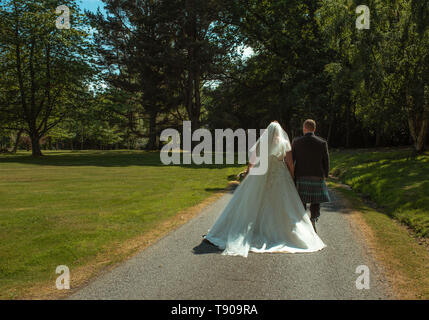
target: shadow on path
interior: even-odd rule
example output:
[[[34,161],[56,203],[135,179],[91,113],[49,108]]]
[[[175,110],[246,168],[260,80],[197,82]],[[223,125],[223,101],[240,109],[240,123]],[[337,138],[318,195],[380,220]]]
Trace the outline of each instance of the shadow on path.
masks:
[[[329,195],[331,200],[332,201],[328,203],[324,203],[321,205],[321,209],[325,212],[330,213],[337,213],[339,212],[343,214],[347,214],[350,212],[349,211],[344,209],[348,209],[347,208],[341,199],[334,190],[330,189],[329,190]]]
[[[193,248],[193,253],[196,254],[208,254],[219,253],[223,251],[214,245],[213,245],[206,240],[203,240],[199,245]]]

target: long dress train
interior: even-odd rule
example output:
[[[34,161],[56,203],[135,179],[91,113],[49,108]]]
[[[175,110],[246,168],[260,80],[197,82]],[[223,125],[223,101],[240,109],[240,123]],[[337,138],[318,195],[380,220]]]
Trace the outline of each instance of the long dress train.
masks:
[[[239,255],[247,257],[249,251],[258,253],[269,252],[280,252],[299,253],[319,251],[326,246],[315,232],[298,194],[293,180],[283,160],[286,152],[291,150],[288,137],[278,123],[272,123],[268,128],[269,145],[268,168],[266,173],[262,175],[255,175],[249,174],[236,189],[232,198],[205,237],[209,241],[223,250],[223,255]],[[272,150],[278,151],[277,147],[271,144],[283,143],[280,153]],[[283,135],[283,139],[278,140],[279,132]]]

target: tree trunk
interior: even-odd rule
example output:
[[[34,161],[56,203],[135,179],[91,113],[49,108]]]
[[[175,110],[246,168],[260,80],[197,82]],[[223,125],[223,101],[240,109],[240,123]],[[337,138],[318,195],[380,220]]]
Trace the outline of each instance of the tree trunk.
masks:
[[[408,121],[410,133],[413,140],[414,151],[419,154],[425,152],[425,142],[428,131],[429,123],[429,107],[425,105],[423,112],[417,113],[413,112],[413,99],[409,94],[407,97]]]
[[[413,146],[416,153],[420,153],[424,152],[425,148],[426,137],[428,130],[428,119],[422,119],[422,117],[418,115],[414,116],[416,117],[409,117],[408,122],[409,122],[410,132],[411,136],[413,140]]]
[[[38,157],[42,156],[42,154],[40,146],[40,139],[37,135],[32,134],[30,135],[32,147],[32,156],[34,157]]]
[[[376,129],[376,136],[375,147],[380,147],[381,143],[381,138],[382,134],[381,130],[382,131],[380,127],[378,126]]]
[[[330,143],[330,141],[332,133],[332,129],[334,121],[334,117],[335,116],[331,115],[331,119],[330,119],[328,131],[327,138],[328,146]]]
[[[346,128],[345,147],[348,148],[349,148],[350,144],[350,106],[346,106]]]
[[[197,70],[195,75],[194,82],[194,87],[195,101],[193,113],[191,121],[192,121],[193,130],[195,130],[199,129],[200,125],[201,102],[200,81],[200,75],[199,70]]]
[[[16,138],[12,152],[13,153],[15,154],[17,151],[21,136],[24,130],[22,129],[21,128],[17,134]]]
[[[83,150],[84,146],[84,127],[82,123],[81,124],[81,130],[82,128],[81,133],[81,150]]]
[[[157,111],[152,111],[149,116],[149,139],[146,149],[151,150],[156,150],[157,148],[157,136],[156,125]]]

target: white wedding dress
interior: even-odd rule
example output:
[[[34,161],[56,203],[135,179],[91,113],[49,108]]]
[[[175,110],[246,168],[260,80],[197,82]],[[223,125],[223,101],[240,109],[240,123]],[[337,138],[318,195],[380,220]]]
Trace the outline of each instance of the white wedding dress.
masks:
[[[283,160],[287,152],[291,150],[290,142],[286,133],[277,122],[272,122],[255,145],[249,150],[253,153],[252,159],[262,143],[267,143],[268,168],[265,174],[259,175],[252,174],[253,167],[247,176],[236,189],[232,198],[210,230],[204,238],[221,249],[224,255],[238,255],[247,257],[249,251],[260,253],[268,252],[272,253],[277,252],[300,253],[317,251],[327,247],[315,232],[298,194],[293,180]]]

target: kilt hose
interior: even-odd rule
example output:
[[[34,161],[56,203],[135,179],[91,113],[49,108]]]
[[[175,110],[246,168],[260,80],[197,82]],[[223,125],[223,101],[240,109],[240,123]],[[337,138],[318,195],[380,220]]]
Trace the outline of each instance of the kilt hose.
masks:
[[[310,203],[311,220],[317,221],[320,216],[320,203],[330,202],[329,193],[324,179],[320,177],[297,177],[296,180],[296,185],[298,193],[304,205],[304,208],[307,208],[307,203]]]

